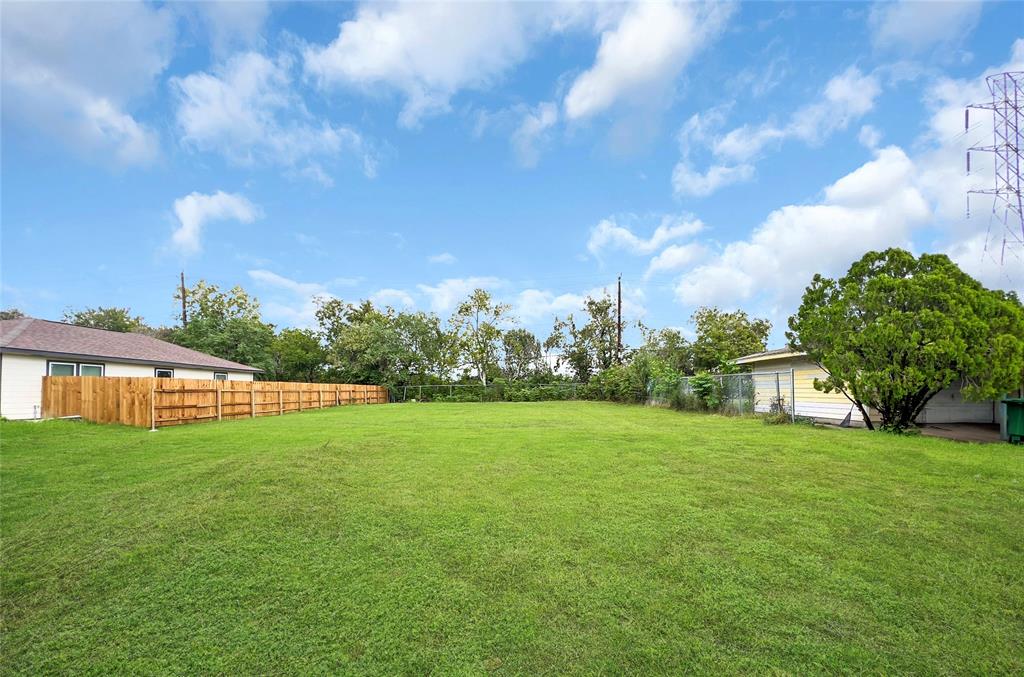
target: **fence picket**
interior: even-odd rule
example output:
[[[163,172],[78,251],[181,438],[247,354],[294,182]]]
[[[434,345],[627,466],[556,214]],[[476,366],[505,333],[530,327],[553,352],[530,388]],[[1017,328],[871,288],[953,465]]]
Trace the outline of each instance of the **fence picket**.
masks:
[[[380,386],[358,386],[350,384],[330,384],[333,400],[324,397],[322,384],[303,383],[195,380],[189,379],[158,379],[151,377],[107,377],[45,376],[42,381],[42,416],[46,418],[80,416],[84,419],[101,423],[114,423],[155,429],[166,425],[178,425],[210,420],[228,420],[286,413],[355,403],[354,392],[361,392],[363,403],[387,403],[386,387]],[[295,394],[294,401],[285,398],[285,392]],[[348,399],[342,398],[342,388],[346,388]]]

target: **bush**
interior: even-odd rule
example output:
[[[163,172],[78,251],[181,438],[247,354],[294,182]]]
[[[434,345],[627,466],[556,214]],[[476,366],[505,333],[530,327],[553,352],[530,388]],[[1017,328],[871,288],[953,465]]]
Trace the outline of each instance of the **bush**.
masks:
[[[691,390],[699,399],[705,409],[711,411],[718,410],[722,403],[722,386],[716,378],[707,372],[701,372],[689,379],[689,385]]]

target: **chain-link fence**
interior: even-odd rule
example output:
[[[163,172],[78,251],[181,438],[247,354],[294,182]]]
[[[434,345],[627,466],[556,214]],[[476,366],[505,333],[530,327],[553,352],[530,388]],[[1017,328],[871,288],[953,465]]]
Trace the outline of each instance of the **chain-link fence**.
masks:
[[[653,382],[649,388],[649,403],[670,406],[681,410],[709,412],[734,415],[759,413],[795,418],[795,390],[792,370],[769,372],[713,375],[707,374],[685,377],[669,382]]]
[[[479,383],[461,384],[415,385],[398,386],[391,388],[391,399],[395,402],[482,402],[515,401],[571,400],[577,398],[581,384],[573,382],[562,382],[543,384],[497,382],[484,385]]]

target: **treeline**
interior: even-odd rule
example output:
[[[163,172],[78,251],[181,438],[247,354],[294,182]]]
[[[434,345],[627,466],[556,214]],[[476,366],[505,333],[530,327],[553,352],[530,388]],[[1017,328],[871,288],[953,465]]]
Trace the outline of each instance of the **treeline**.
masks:
[[[725,312],[715,308],[701,308],[690,318],[694,328],[691,341],[677,328],[655,330],[638,323],[643,344],[630,348],[618,346],[614,300],[607,296],[586,299],[581,313],[555,319],[551,332],[542,339],[518,324],[508,305],[498,302],[485,290],[475,289],[445,321],[434,313],[379,307],[368,301],[351,303],[332,298],[317,299],[316,329],[278,328],[262,319],[259,301],[239,286],[226,290],[202,280],[184,291],[184,321],[173,327],[151,327],[127,308],[103,307],[66,311],[64,321],[78,325],[127,332],[143,333],[209,354],[264,369],[262,378],[289,381],[362,383],[396,386],[475,382],[486,385],[498,382],[523,385],[567,381],[587,384],[589,396],[621,400],[640,399],[650,377],[667,378],[706,371],[731,371],[731,359],[763,349],[772,325],[766,320],[749,318],[743,311]],[[4,316],[20,314],[3,310]],[[181,304],[181,291],[174,298]]]

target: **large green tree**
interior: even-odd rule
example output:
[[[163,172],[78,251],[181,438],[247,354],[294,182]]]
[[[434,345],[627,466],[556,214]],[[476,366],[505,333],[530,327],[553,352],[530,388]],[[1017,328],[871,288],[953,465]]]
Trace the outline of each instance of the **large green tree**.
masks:
[[[132,315],[130,309],[126,307],[96,307],[77,311],[69,309],[65,311],[63,318],[64,322],[79,326],[95,328],[121,332],[137,332],[142,333],[148,330],[142,317]]]
[[[169,332],[167,339],[175,343],[219,357],[263,369],[265,373],[272,374],[274,369],[271,347],[274,341],[274,326],[261,321],[258,300],[238,286],[226,291],[201,279],[194,287],[186,290],[186,305],[188,312],[188,325]],[[174,296],[180,303],[180,291]]]
[[[817,389],[844,393],[858,408],[871,428],[867,407],[877,410],[884,428],[900,431],[912,425],[928,401],[943,388],[962,380],[964,396],[971,399],[990,399],[1017,388],[1024,382],[1024,309],[1015,294],[989,290],[959,269],[946,255],[924,254],[918,258],[898,248],[881,252],[869,252],[836,281],[817,274],[804,294],[800,308],[790,320],[787,335],[792,346],[805,352],[827,372],[828,378],[814,382]]]
[[[323,374],[327,356],[316,332],[306,329],[283,329],[274,339],[271,346],[274,379],[283,381],[312,382],[320,381]]]
[[[487,385],[488,371],[495,370],[498,364],[502,335],[501,325],[512,321],[509,305],[496,302],[486,290],[476,289],[457,308],[449,323],[452,330],[459,338],[463,359],[473,370],[483,385]]]
[[[617,324],[615,314],[615,303],[607,293],[598,298],[586,297],[584,305],[587,321],[582,325],[578,324],[573,314],[569,314],[564,320],[556,318],[552,334],[544,345],[560,349],[559,366],[567,365],[576,379],[582,382],[588,382],[592,375],[607,369],[616,363],[617,349]]]
[[[517,381],[522,380],[536,373],[544,371],[545,366],[541,344],[533,333],[525,329],[510,329],[503,334],[503,374],[509,381]]]
[[[692,363],[691,367],[694,372],[706,371],[717,372],[729,370],[732,360],[745,355],[765,350],[768,336],[771,331],[771,322],[765,319],[751,318],[742,310],[727,312],[714,307],[701,307],[692,315],[691,320],[695,327],[696,336],[690,347]]]

